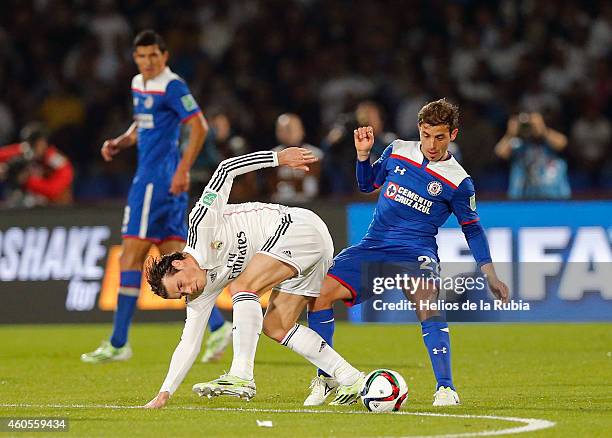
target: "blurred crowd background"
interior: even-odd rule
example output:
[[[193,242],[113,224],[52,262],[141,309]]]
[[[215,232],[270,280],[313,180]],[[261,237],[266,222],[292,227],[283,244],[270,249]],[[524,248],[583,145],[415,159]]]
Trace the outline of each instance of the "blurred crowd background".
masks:
[[[509,119],[520,113],[542,114],[545,125],[566,136],[566,145],[551,152],[566,168],[572,198],[609,198],[612,190],[612,1],[503,0],[499,2],[462,0],[352,1],[284,0],[121,0],[43,0],[25,1],[11,0],[0,3],[0,144],[18,143],[21,129],[34,119],[45,124],[50,140],[74,167],[71,199],[81,202],[125,197],[135,168],[135,150],[105,164],[98,152],[104,140],[121,134],[132,122],[130,82],[137,70],[131,58],[133,35],[148,27],[162,33],[169,47],[171,68],[185,79],[213,128],[194,171],[194,191],[199,191],[217,162],[225,157],[286,144],[306,142],[321,154],[321,165],[311,180],[298,189],[278,183],[287,175],[253,179],[237,192],[240,199],[308,200],[317,197],[352,199],[355,193],[352,129],[357,125],[373,125],[377,140],[375,154],[395,138],[417,139],[416,113],[425,102],[443,97],[461,106],[461,130],[452,150],[473,177],[480,198],[503,198],[507,196],[513,157],[495,153],[496,145],[507,133]],[[535,169],[535,173],[546,172],[546,162]]]

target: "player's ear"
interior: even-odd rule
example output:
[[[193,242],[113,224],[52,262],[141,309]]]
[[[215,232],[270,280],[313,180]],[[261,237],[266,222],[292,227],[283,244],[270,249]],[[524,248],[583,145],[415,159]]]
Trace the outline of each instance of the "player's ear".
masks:
[[[455,128],[455,129],[451,131],[450,136],[450,140],[453,141],[456,139],[458,132],[458,128]]]
[[[174,268],[178,270],[182,270],[184,268],[185,264],[184,260],[173,260],[171,263],[171,264]]]

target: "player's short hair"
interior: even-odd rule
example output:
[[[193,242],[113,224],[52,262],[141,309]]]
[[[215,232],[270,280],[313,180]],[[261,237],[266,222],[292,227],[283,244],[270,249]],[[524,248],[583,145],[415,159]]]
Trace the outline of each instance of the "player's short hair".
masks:
[[[420,125],[426,123],[433,126],[442,125],[447,125],[451,132],[459,126],[459,108],[455,105],[449,102],[444,98],[428,103],[422,107],[418,114],[418,124]]]
[[[172,265],[172,261],[185,259],[185,254],[179,251],[172,253],[163,255],[158,258],[150,257],[145,266],[145,273],[147,281],[151,287],[153,293],[165,299],[168,299],[168,292],[162,282],[163,278],[168,275],[172,275],[179,271]]]
[[[158,33],[151,29],[147,29],[142,31],[135,36],[133,43],[134,50],[139,46],[146,46],[157,45],[162,53],[167,51],[165,40]]]

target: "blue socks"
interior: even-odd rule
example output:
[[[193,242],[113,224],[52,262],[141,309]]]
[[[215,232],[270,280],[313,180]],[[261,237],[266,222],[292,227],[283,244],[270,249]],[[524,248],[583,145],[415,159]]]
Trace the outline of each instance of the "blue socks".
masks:
[[[113,332],[110,341],[112,346],[116,348],[123,347],[127,342],[128,332],[135,310],[140,290],[141,278],[142,274],[141,271],[122,271],[120,274],[120,284],[116,311],[115,312]]]
[[[217,306],[214,306],[211,312],[208,324],[210,331],[213,332],[217,330],[222,327],[225,322],[224,318],[221,312],[218,308]]]
[[[421,322],[422,333],[424,342],[430,357],[434,374],[437,381],[437,388],[444,386],[449,387],[454,390],[454,386],[452,382],[450,341],[448,325],[440,316],[435,316]]]
[[[308,312],[307,316],[309,329],[310,328],[322,337],[329,346],[332,347],[333,336],[335,328],[334,315],[333,308],[312,312]],[[327,377],[330,375],[319,369],[317,374]]]

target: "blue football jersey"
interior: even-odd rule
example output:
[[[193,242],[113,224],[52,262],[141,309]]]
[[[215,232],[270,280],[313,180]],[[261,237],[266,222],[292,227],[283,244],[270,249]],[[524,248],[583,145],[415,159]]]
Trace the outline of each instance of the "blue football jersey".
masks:
[[[431,162],[425,158],[421,151],[419,142],[397,140],[387,147],[379,159],[371,166],[369,162],[357,163],[357,175],[360,191],[369,192],[380,186],[381,189],[373,219],[362,242],[365,247],[383,250],[387,253],[400,253],[407,250],[427,250],[437,254],[437,246],[435,238],[439,227],[445,223],[451,213],[455,214],[465,233],[475,258],[481,264],[491,261],[486,239],[470,239],[470,233],[479,233],[483,230],[478,223],[479,217],[476,208],[475,192],[472,179],[452,155],[446,160]]]
[[[200,109],[184,81],[167,67],[161,74],[145,83],[141,74],[134,77],[132,81],[132,89],[134,112],[134,117],[137,124],[138,166],[135,179],[142,180],[171,180],[180,160],[180,153],[178,145],[180,124],[185,122],[199,113]]]

